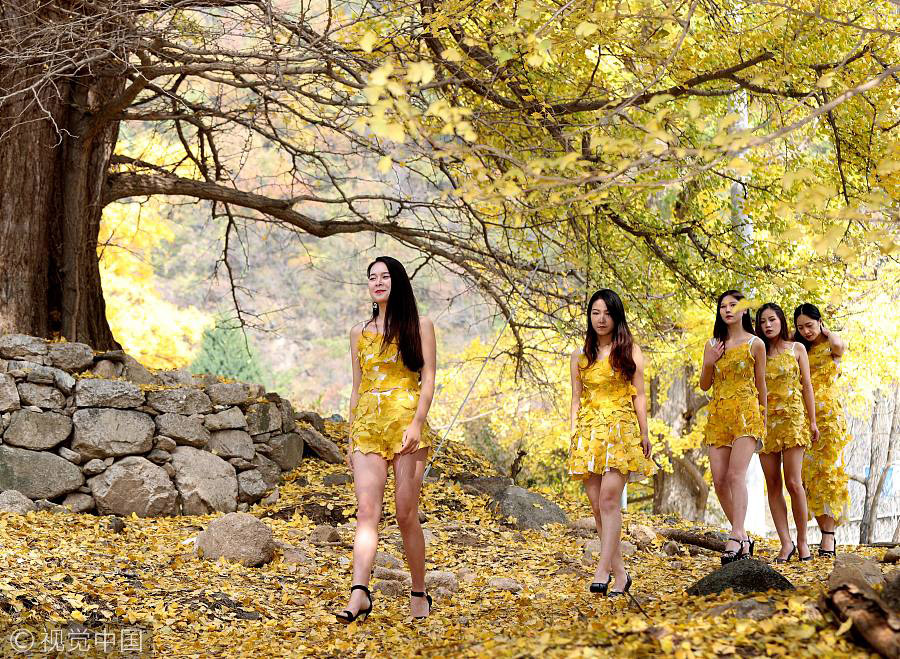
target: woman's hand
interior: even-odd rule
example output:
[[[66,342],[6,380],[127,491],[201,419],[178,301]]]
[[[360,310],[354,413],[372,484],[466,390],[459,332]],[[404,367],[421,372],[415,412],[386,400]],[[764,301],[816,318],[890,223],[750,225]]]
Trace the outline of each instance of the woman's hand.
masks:
[[[399,452],[400,455],[405,455],[413,452],[418,449],[419,444],[423,427],[423,423],[414,419],[404,432],[403,439],[403,443]]]
[[[704,352],[704,366],[713,367],[718,360],[724,355],[725,349],[724,342],[717,340],[713,344],[707,343]]]
[[[811,422],[810,425],[811,440],[813,444],[818,441],[820,434],[816,422]]]
[[[352,459],[353,449],[352,443],[348,444],[348,449],[345,458],[345,462],[348,467],[352,472],[353,467],[352,463]]]
[[[820,331],[823,337],[827,339],[829,338],[830,334],[829,330],[826,327],[824,323],[820,321]]]
[[[642,436],[641,445],[643,452],[645,458],[649,459],[651,455],[651,451],[652,447],[650,442],[647,436]]]

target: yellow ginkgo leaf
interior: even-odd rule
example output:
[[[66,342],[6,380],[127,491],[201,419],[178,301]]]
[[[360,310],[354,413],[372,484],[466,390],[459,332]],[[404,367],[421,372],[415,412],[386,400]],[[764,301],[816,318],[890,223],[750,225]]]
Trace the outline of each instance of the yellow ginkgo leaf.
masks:
[[[360,46],[364,52],[369,53],[373,52],[375,44],[377,43],[378,39],[377,35],[372,31],[367,31],[362,37],[359,42]]]

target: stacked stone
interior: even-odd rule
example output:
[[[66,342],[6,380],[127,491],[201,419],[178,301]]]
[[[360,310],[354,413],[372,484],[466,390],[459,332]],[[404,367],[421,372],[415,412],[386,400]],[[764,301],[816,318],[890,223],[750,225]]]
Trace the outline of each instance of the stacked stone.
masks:
[[[14,490],[44,505],[60,504],[78,512],[147,516],[244,511],[278,483],[282,473],[300,465],[305,443],[297,430],[291,403],[255,384],[224,383],[211,376],[193,376],[185,370],[151,372],[121,350],[97,354],[87,345],[78,343],[55,343],[24,335],[1,335],[0,340],[0,492]]]

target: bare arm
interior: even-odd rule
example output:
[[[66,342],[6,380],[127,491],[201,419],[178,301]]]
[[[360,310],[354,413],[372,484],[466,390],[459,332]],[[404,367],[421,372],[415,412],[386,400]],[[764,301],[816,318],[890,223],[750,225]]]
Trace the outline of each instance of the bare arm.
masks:
[[[837,333],[829,330],[823,324],[821,328],[824,335],[828,341],[831,353],[833,359],[840,359],[846,349],[846,343]]]
[[[801,379],[804,405],[807,414],[813,442],[818,439],[819,433],[816,422],[814,392],[811,382],[808,355],[804,346],[800,343],[794,343],[794,354],[797,359],[801,375]]]
[[[570,426],[570,432],[575,432],[577,417],[580,407],[580,401],[583,388],[583,384],[581,378],[579,365],[580,353],[576,351],[571,354],[570,363],[571,385]]]
[[[351,329],[350,336],[350,348],[352,375],[352,390],[348,417],[350,424],[352,424],[357,403],[359,396],[359,387],[361,379],[361,368],[358,355],[358,344],[362,329],[361,325],[356,325]],[[352,439],[352,435],[348,441],[348,446],[347,459],[348,463],[353,450]]]
[[[765,346],[762,340],[754,340],[751,347],[751,352],[754,358],[754,371],[755,381],[758,392],[759,405],[763,413],[763,419],[767,424],[767,390],[765,374],[766,372],[766,351]]]
[[[647,413],[647,403],[644,378],[644,360],[642,352],[638,345],[633,345],[633,357],[636,368],[634,375],[632,379],[632,383],[636,389],[636,393],[633,397],[633,403],[641,434],[642,447],[645,457],[649,457],[650,453],[650,445],[648,436]]]
[[[707,342],[705,346],[699,385],[702,391],[708,391],[712,385],[714,378],[715,364],[724,353],[724,343],[720,341],[716,340],[713,342]]]
[[[404,434],[400,455],[411,453],[418,450],[422,432],[433,399],[435,387],[436,359],[436,342],[433,322],[423,316],[420,320],[420,331],[423,359],[423,366],[420,373],[420,386],[419,397],[416,412]]]

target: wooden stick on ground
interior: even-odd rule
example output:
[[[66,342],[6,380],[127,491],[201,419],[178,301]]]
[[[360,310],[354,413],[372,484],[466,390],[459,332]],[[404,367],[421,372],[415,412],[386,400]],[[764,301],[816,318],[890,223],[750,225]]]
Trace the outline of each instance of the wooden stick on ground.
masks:
[[[718,552],[724,551],[726,542],[713,534],[699,533],[680,529],[664,528],[656,528],[655,531],[660,535],[683,544],[688,544]]]
[[[852,620],[854,630],[881,656],[893,659],[900,657],[900,617],[896,612],[892,612],[873,589],[864,583],[855,579],[830,587],[828,595],[823,596],[822,603],[826,609],[832,611],[841,621]]]

